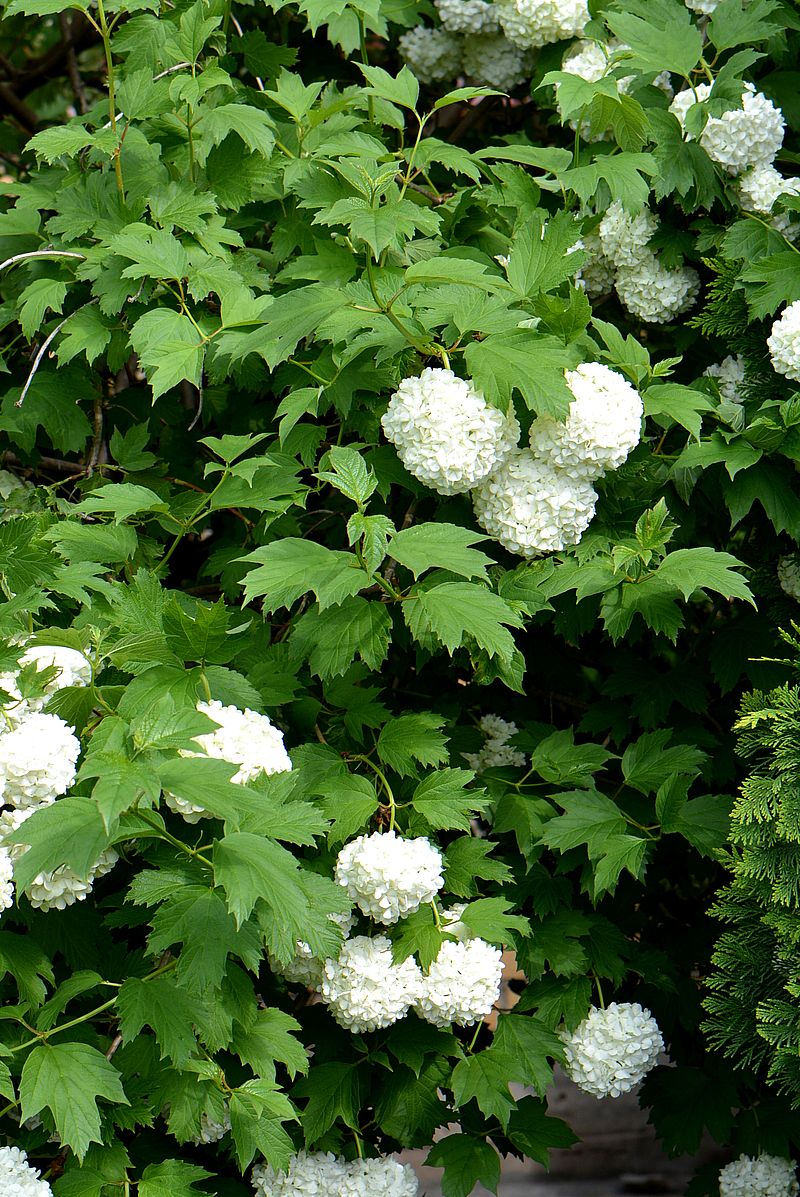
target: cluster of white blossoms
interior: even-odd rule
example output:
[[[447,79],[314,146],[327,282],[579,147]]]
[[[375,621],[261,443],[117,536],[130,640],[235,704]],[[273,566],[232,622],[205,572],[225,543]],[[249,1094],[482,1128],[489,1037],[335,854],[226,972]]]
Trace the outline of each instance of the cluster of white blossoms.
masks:
[[[572,248],[583,250],[585,255],[583,263],[575,276],[575,286],[585,291],[590,300],[609,294],[613,290],[615,279],[615,270],[613,262],[605,255],[598,233],[585,232]]]
[[[754,83],[744,83],[739,106],[728,110],[721,117],[709,116],[698,141],[710,158],[732,175],[738,175],[752,167],[764,167],[771,164],[782,145],[785,125],[782,113],[763,93],[757,92]],[[693,134],[684,130],[687,112],[695,103],[703,103],[713,95],[713,85],[700,84],[677,93],[669,109],[679,120],[687,140],[693,140]]]
[[[39,697],[23,699],[17,683],[17,672],[0,672],[0,689],[10,695],[14,701],[2,711],[4,720],[7,724],[17,722],[30,713],[41,711],[50,697],[60,689],[76,686],[88,686],[92,679],[92,666],[82,653],[68,647],[33,645],[25,650],[19,659],[18,671],[34,665],[38,672],[56,668],[57,674],[43,686],[43,692]]]
[[[490,406],[481,392],[470,382],[460,378],[448,369],[426,368],[421,375],[405,378],[392,397],[381,422],[387,439],[394,443],[401,460],[410,473],[441,494],[448,495],[466,492],[482,482],[513,450],[519,439],[520,429],[515,417]]]
[[[532,66],[529,52],[511,41],[501,32],[481,34],[472,34],[465,37],[462,50],[462,70],[471,82],[488,85],[503,92],[510,92],[530,78]]]
[[[335,868],[335,878],[364,914],[385,925],[392,924],[417,910],[421,905],[432,901],[444,884],[442,853],[425,837],[410,839],[399,837],[391,830],[360,836],[346,844],[339,852]]]
[[[517,725],[494,714],[488,714],[481,717],[479,727],[485,738],[479,753],[463,753],[464,758],[476,774],[495,767],[509,766],[516,767],[524,767],[528,761],[524,753],[510,746],[509,741],[518,731]]]
[[[219,1142],[232,1128],[229,1108],[226,1103],[222,1122],[217,1121],[204,1112],[201,1116],[199,1133],[193,1140],[195,1146],[205,1145]]]
[[[634,215],[627,212],[617,200],[608,207],[598,229],[598,236],[602,253],[613,268],[616,291],[620,301],[631,314],[644,321],[652,323],[668,321],[688,309],[694,301],[699,291],[699,277],[691,268],[666,269],[648,244],[657,228],[656,218],[646,207]]]
[[[80,743],[72,728],[56,715],[34,712],[25,715],[8,730],[0,733],[0,801],[21,810],[51,803],[67,791],[74,781],[76,774],[76,764],[80,751]]]
[[[256,1165],[252,1171],[252,1183],[258,1197],[416,1197],[419,1192],[419,1182],[412,1168],[391,1157],[347,1161],[330,1153],[308,1153],[302,1150],[291,1158],[286,1169],[277,1171],[270,1165]]]
[[[741,404],[743,400],[740,389],[745,377],[745,361],[741,355],[729,355],[720,362],[709,365],[704,372],[704,376],[712,378],[716,381],[722,399],[729,403]]]
[[[52,1191],[48,1182],[41,1178],[40,1172],[28,1163],[26,1153],[18,1147],[1,1146],[0,1151],[0,1194],[4,1197],[52,1197]]]
[[[770,163],[753,166],[737,179],[737,188],[741,204],[744,209],[763,215],[772,215],[775,204],[781,195],[800,196],[800,178],[796,177],[784,178],[774,166]],[[783,233],[795,232],[788,213],[780,213],[772,216],[772,225]]]
[[[247,708],[243,710],[231,705],[227,706],[216,700],[197,703],[197,710],[206,715],[219,726],[213,731],[193,738],[200,751],[180,750],[183,756],[208,756],[240,767],[230,780],[236,784],[246,785],[261,774],[271,775],[291,771],[292,763],[284,744],[283,734],[272,723],[268,717]],[[211,815],[202,806],[166,792],[163,796],[168,806],[191,824]]]
[[[395,965],[393,958],[391,941],[386,936],[357,936],[346,941],[337,959],[324,961],[320,992],[332,1015],[339,1024],[355,1034],[387,1027],[404,1017],[420,995],[423,975],[413,956]]]
[[[80,877],[76,872],[67,866],[63,866],[52,872],[38,874],[29,885],[25,891],[33,907],[45,911],[54,909],[62,910],[84,900],[92,890],[95,880],[111,871],[119,858],[117,853],[112,849],[107,849],[94,864],[85,879]]]
[[[452,81],[460,72],[462,65],[462,40],[460,36],[444,29],[418,25],[401,36],[398,40],[398,48],[400,55],[420,82],[427,84]]]
[[[800,602],[800,558],[796,554],[779,558],[776,571],[779,583],[783,591],[792,598]]]
[[[527,48],[535,48],[580,36],[590,16],[587,0],[496,0],[500,24],[507,38],[518,45]]]
[[[800,381],[800,299],[787,306],[773,325],[767,343],[773,367],[776,372],[794,381]]]
[[[658,1025],[650,1013],[637,1003],[612,1003],[605,1009],[594,1007],[574,1031],[561,1033],[566,1058],[566,1072],[580,1089],[598,1098],[619,1096],[635,1087],[655,1065],[664,1045]]]
[[[719,1185],[720,1197],[795,1197],[800,1191],[793,1162],[784,1158],[766,1154],[754,1158],[744,1155],[739,1156],[736,1160],[722,1168],[719,1174]]]
[[[476,937],[462,942],[444,941],[436,958],[423,978],[419,997],[414,1005],[415,1013],[438,1028],[454,1024],[466,1026],[482,1020],[491,1010],[499,995],[503,968],[501,950]]]
[[[449,0],[455,7],[447,9],[447,20],[442,27],[417,26],[401,36],[397,42],[401,57],[422,83],[448,83],[463,75],[473,82],[488,85],[504,92],[510,92],[531,77],[532,65],[528,51],[512,42],[499,31],[494,8],[478,0]],[[460,14],[460,7],[466,8],[466,3],[482,4],[487,14],[476,8]],[[467,29],[466,25],[475,26],[482,24],[482,29]]]
[[[435,0],[442,26],[446,30],[452,33],[475,34],[496,32],[500,26],[496,5],[486,0]]]

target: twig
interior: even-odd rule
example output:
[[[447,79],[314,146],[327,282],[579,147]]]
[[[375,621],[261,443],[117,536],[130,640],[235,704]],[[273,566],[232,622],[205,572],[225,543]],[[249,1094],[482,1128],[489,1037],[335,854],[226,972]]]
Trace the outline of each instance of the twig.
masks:
[[[98,298],[95,298],[66,316],[51,332],[45,340],[37,354],[19,399],[15,403],[15,407],[21,407],[28,392],[38,369],[44,356],[53,340],[77,311],[81,310],[98,302]]]
[[[104,402],[101,395],[96,395],[93,402],[93,436],[91,449],[86,465],[87,476],[92,476],[96,467],[104,456],[105,445],[103,439],[104,422],[103,409]]]
[[[13,256],[0,263],[0,271],[19,262],[30,259],[43,258],[64,257],[85,260],[85,255],[75,251],[61,251],[53,249],[31,251]]]

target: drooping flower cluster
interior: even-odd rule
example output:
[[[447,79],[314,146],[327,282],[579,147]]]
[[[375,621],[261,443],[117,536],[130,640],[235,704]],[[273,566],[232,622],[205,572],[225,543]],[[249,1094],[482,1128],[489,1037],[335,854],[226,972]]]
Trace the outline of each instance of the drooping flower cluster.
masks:
[[[496,0],[501,27],[508,39],[523,47],[534,48],[573,38],[581,34],[590,16],[587,0]]]
[[[757,92],[754,83],[744,83],[739,106],[731,108],[719,117],[710,115],[699,137],[700,144],[712,160],[723,167],[730,175],[738,175],[752,167],[765,167],[771,164],[782,145],[785,125],[782,113],[763,93]],[[714,95],[712,84],[699,84],[694,88],[686,89],[675,96],[670,109],[680,122],[687,140],[692,140],[693,134],[685,129],[686,117],[689,109],[696,103],[703,103]]]
[[[494,714],[488,714],[481,717],[479,727],[485,738],[484,742],[479,752],[473,754],[463,753],[464,757],[472,770],[479,773],[494,767],[510,766],[515,767],[524,767],[527,762],[527,757],[524,753],[510,746],[509,742],[518,731],[517,725]]]
[[[777,373],[781,374],[794,381],[800,381],[800,299],[787,306],[773,325],[767,343],[773,367]]]
[[[567,1075],[584,1091],[598,1098],[619,1096],[635,1087],[654,1066],[664,1045],[658,1025],[650,1013],[637,1003],[611,1003],[604,1009],[594,1007],[573,1032],[562,1032],[561,1038],[565,1049]]]
[[[258,1197],[354,1197],[416,1197],[419,1192],[419,1182],[412,1168],[391,1157],[360,1159],[349,1162],[330,1153],[308,1153],[301,1151],[292,1157],[286,1170],[276,1171],[269,1165],[256,1165],[252,1171],[252,1183]]]
[[[635,215],[629,213],[616,201],[610,205],[599,226],[598,235],[603,255],[613,266],[617,296],[631,314],[649,323],[669,321],[689,308],[696,298],[699,288],[698,274],[690,268],[666,269],[648,244],[657,227],[657,221],[647,207]]]
[[[386,936],[357,936],[346,941],[337,959],[324,961],[320,992],[332,1015],[339,1024],[357,1034],[387,1027],[402,1018],[420,997],[422,974],[414,958],[410,957],[398,964],[394,964],[391,941]]]
[[[721,1169],[719,1176],[719,1185],[720,1197],[795,1197],[800,1191],[793,1162],[784,1158],[766,1154],[753,1158],[743,1155]]]
[[[418,1015],[435,1026],[445,1027],[454,1023],[463,1026],[470,1025],[486,1017],[499,997],[503,967],[500,949],[495,947],[476,937],[463,942],[444,941],[436,959],[423,977],[419,998],[413,1007]]]
[[[210,756],[240,767],[230,780],[235,784],[246,785],[261,774],[271,775],[291,771],[292,763],[284,744],[283,734],[272,723],[268,717],[246,708],[242,710],[232,705],[227,706],[216,700],[197,703],[197,710],[219,725],[214,731],[197,736],[193,739],[201,751],[181,750],[181,756]],[[204,817],[211,817],[202,806],[166,792],[164,796],[168,806],[188,822],[193,823]]]
[[[338,854],[334,877],[364,914],[385,925],[392,924],[417,910],[421,904],[432,901],[443,885],[443,860],[441,852],[425,837],[410,839],[399,837],[391,831],[360,836],[346,844]]]
[[[33,907],[45,911],[54,909],[63,910],[79,901],[83,901],[91,893],[95,880],[111,871],[119,858],[117,853],[112,849],[107,849],[94,864],[85,879],[80,877],[75,871],[67,866],[62,866],[54,871],[38,874],[25,890]]]
[[[441,494],[449,495],[468,491],[485,479],[513,450],[519,438],[519,426],[513,414],[506,414],[489,405],[483,395],[469,382],[444,369],[426,368],[420,376],[405,378],[392,397],[382,422],[385,435],[395,446],[402,462],[413,475]]]
[[[49,1184],[41,1176],[39,1172],[28,1163],[26,1153],[18,1147],[1,1146],[0,1151],[0,1192],[3,1197],[52,1197],[52,1191]]]
[[[777,575],[780,586],[787,595],[800,602],[800,559],[796,554],[780,558],[777,565]]]

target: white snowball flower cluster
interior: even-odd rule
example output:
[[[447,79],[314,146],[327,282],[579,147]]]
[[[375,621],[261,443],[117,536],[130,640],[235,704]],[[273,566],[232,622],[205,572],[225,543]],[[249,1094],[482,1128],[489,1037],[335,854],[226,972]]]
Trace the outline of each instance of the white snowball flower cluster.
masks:
[[[233,705],[226,706],[217,700],[197,703],[197,709],[219,725],[214,731],[197,736],[194,741],[202,751],[181,750],[182,756],[196,756],[205,755],[240,766],[231,779],[234,784],[246,785],[261,774],[271,775],[291,771],[292,763],[285,746],[282,732],[274,726],[268,717],[248,709],[241,710]],[[211,817],[202,806],[166,792],[164,796],[167,806],[192,824],[204,817]]]
[[[739,107],[728,110],[720,117],[710,116],[700,136],[700,144],[712,160],[724,167],[729,174],[738,175],[749,167],[769,165],[782,145],[785,125],[782,113],[764,94],[756,91],[754,84],[745,82]],[[678,93],[669,108],[684,127],[687,110],[695,103],[707,100],[714,89],[706,83]]]
[[[535,457],[556,466],[571,478],[592,482],[608,470],[617,470],[640,440],[643,405],[640,395],[625,378],[605,365],[597,363],[584,363],[565,375],[568,387],[575,397],[570,405],[566,421],[560,423],[548,415],[536,417],[530,428],[530,445]]]
[[[334,1018],[342,1026],[356,1033],[384,1028],[403,1018],[419,996],[422,979],[421,971],[412,956],[399,964],[394,964],[391,941],[383,935],[373,938],[358,936],[346,941],[337,960],[329,959],[324,962],[320,991]]]
[[[513,42],[525,48],[533,48],[573,38],[581,34],[590,16],[587,0],[498,0],[497,5],[500,22],[506,36]]]
[[[777,565],[777,575],[780,586],[787,595],[800,602],[800,558],[796,555],[781,557]]]
[[[618,271],[616,277],[616,291],[621,303],[634,316],[648,323],[668,322],[690,308],[696,300],[699,290],[699,277],[695,271],[687,266],[671,270],[666,269],[655,255],[649,254],[637,264]]]
[[[787,306],[773,325],[767,343],[773,367],[777,373],[781,374],[794,381],[800,381],[800,299]]]
[[[62,866],[54,871],[38,874],[26,889],[25,892],[34,908],[48,911],[53,909],[62,910],[80,901],[84,901],[92,890],[95,880],[111,871],[119,858],[113,848],[104,851],[89,873],[86,879],[79,877],[77,873],[67,866]]]
[[[0,801],[20,809],[51,803],[70,788],[76,776],[76,764],[80,751],[80,743],[72,728],[56,715],[35,712],[27,714],[8,730],[0,734]]]
[[[613,290],[615,279],[614,263],[604,253],[599,235],[595,233],[584,233],[573,248],[583,250],[586,256],[575,277],[575,286],[585,291],[590,300],[609,294]]]
[[[485,0],[435,0],[442,26],[446,30],[452,33],[477,34],[495,32],[498,28],[498,15],[495,5]]]
[[[755,1158],[742,1155],[721,1169],[719,1176],[720,1197],[795,1197],[800,1191],[793,1162],[785,1158],[763,1154]]]
[[[398,49],[401,56],[417,78],[423,83],[450,82],[460,73],[462,62],[462,43],[459,37],[446,29],[435,28],[419,25],[401,36],[398,41]]]
[[[419,1182],[412,1168],[390,1157],[384,1157],[347,1162],[328,1153],[309,1154],[302,1151],[292,1157],[286,1170],[277,1172],[269,1165],[256,1165],[252,1171],[252,1183],[258,1197],[416,1197],[419,1192]]]
[[[425,837],[410,839],[399,837],[391,830],[360,836],[346,844],[339,852],[335,869],[335,878],[364,914],[385,925],[391,924],[419,909],[421,904],[431,902],[444,884],[442,853]]]
[[[525,753],[511,747],[509,741],[518,731],[517,725],[494,714],[486,714],[480,719],[479,726],[485,738],[483,745],[478,753],[462,754],[472,770],[479,773],[491,768],[504,766],[523,767],[528,763]]]
[[[647,245],[659,225],[652,212],[645,206],[635,215],[628,212],[619,201],[614,201],[608,208],[598,228],[598,237],[602,253],[613,263],[615,268],[620,269],[636,265],[648,254]]]
[[[0,688],[14,699],[14,705],[6,707],[2,715],[7,725],[17,723],[28,714],[41,711],[51,696],[59,690],[69,686],[88,686],[92,678],[91,665],[81,653],[68,647],[32,645],[21,655],[17,672],[0,672]],[[44,686],[42,694],[36,698],[23,699],[18,684],[18,671],[32,665],[40,672],[54,667],[59,673]]]
[[[654,1066],[664,1046],[659,1028],[651,1014],[637,1003],[612,1003],[605,1009],[594,1007],[573,1032],[562,1032],[561,1037],[565,1049],[567,1073],[580,1089],[598,1098],[619,1096],[635,1087]]]
[[[800,195],[800,177],[784,178],[772,164],[760,164],[749,169],[737,179],[737,187],[743,208],[764,215],[771,214],[775,203],[780,195]]]
[[[195,1146],[215,1143],[221,1140],[232,1128],[229,1109],[226,1104],[223,1116],[223,1121],[219,1122],[208,1116],[204,1111],[201,1117],[199,1133],[193,1140]]]
[[[473,493],[476,517],[483,528],[509,551],[530,558],[577,544],[594,516],[597,494],[588,482],[574,480],[549,463],[536,458],[530,450],[517,450]]]
[[[14,857],[8,847],[0,845],[0,914],[4,910],[11,908],[14,901],[13,862]]]
[[[52,1191],[48,1182],[41,1178],[40,1173],[27,1162],[27,1154],[18,1147],[1,1146],[0,1151],[0,1192],[3,1197],[52,1197]]]
[[[381,422],[386,438],[393,442],[404,465],[413,475],[439,493],[447,495],[462,493],[478,485],[516,446],[519,436],[519,426],[514,416],[505,414],[489,405],[481,392],[448,369],[426,368],[420,376],[405,378],[392,397]]]
[[[742,404],[742,397],[740,388],[745,376],[745,363],[741,355],[729,355],[720,362],[709,365],[704,372],[704,376],[714,378],[717,383],[722,399],[730,403]]]
[[[503,968],[501,950],[476,937],[463,942],[445,941],[433,963],[423,977],[420,996],[413,1007],[419,1016],[438,1027],[446,1027],[453,1023],[463,1026],[474,1024],[490,1013],[499,996]]]
[[[532,69],[528,50],[513,43],[501,33],[467,35],[464,41],[462,59],[463,71],[473,82],[490,86],[504,92],[510,92],[530,78]]]

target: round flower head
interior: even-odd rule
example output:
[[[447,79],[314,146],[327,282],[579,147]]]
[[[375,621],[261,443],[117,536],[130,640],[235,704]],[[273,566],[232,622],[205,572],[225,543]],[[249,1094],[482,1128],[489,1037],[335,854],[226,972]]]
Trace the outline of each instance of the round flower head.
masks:
[[[479,726],[485,737],[484,743],[479,753],[462,755],[475,772],[481,772],[491,768],[504,766],[523,767],[528,763],[526,755],[510,746],[509,741],[518,731],[517,725],[496,715],[488,714],[481,718]]]
[[[353,1160],[347,1167],[343,1187],[336,1190],[337,1197],[377,1197],[417,1197],[419,1190],[419,1181],[412,1167],[390,1157]]]
[[[219,725],[214,731],[193,738],[202,752],[180,751],[183,756],[207,756],[240,766],[230,780],[235,784],[246,785],[262,774],[270,775],[291,771],[292,763],[284,745],[283,734],[273,725],[268,717],[248,709],[241,710],[234,706],[225,706],[217,700],[197,703],[198,710]],[[168,806],[191,824],[202,818],[211,816],[203,807],[165,791],[164,797]]]
[[[5,1197],[52,1197],[52,1191],[49,1184],[41,1178],[39,1171],[28,1164],[26,1152],[17,1147],[1,1146],[0,1151],[0,1193]]]
[[[777,565],[777,575],[780,586],[787,595],[800,602],[800,558],[796,554],[780,558]]]
[[[658,1025],[650,1013],[637,1003],[611,1003],[606,1009],[592,1007],[588,1015],[573,1032],[562,1032],[561,1037],[565,1050],[567,1074],[582,1090],[598,1098],[619,1096],[635,1087],[655,1065],[664,1045]]]
[[[488,85],[504,92],[510,92],[530,79],[532,68],[528,51],[513,43],[501,33],[468,35],[464,40],[462,65],[465,75],[476,83]]]
[[[726,402],[740,404],[742,400],[740,388],[745,376],[745,363],[741,355],[734,356],[730,355],[721,362],[709,365],[704,372],[704,376],[714,378],[717,383],[721,398]]]
[[[345,845],[339,852],[334,877],[364,914],[385,925],[392,924],[415,911],[424,903],[431,902],[443,885],[443,862],[441,852],[426,838],[407,839],[399,837],[392,830],[385,833],[377,832],[359,837]]]
[[[50,803],[68,790],[75,780],[77,759],[80,753],[80,743],[73,730],[60,718],[52,714],[32,713],[24,716],[14,727],[0,735],[0,801],[20,809]]]
[[[575,37],[581,34],[590,16],[587,0],[498,0],[497,6],[500,22],[504,32],[510,40],[523,47],[538,47]]]
[[[483,528],[509,551],[530,558],[577,544],[594,516],[597,496],[591,485],[583,480],[575,480],[548,463],[538,459],[528,450],[518,450],[475,491],[473,498],[476,517]]]
[[[719,1185],[720,1197],[796,1197],[800,1189],[796,1177],[794,1163],[787,1159],[763,1153],[755,1159],[742,1154],[736,1160],[722,1168],[719,1175]]]
[[[618,270],[616,280],[616,290],[620,301],[629,313],[645,322],[652,323],[669,322],[692,306],[699,291],[699,277],[693,269],[686,267],[667,270],[655,255],[649,254],[635,265]]]
[[[757,92],[753,83],[745,83],[740,107],[727,111],[720,117],[709,117],[700,137],[700,143],[711,159],[724,167],[728,173],[735,175],[754,165],[770,164],[782,145],[785,125],[782,113],[763,93]]]
[[[393,962],[391,941],[384,936],[373,938],[358,936],[346,941],[337,960],[329,959],[324,962],[320,991],[334,1018],[341,1025],[356,1034],[387,1027],[406,1015],[409,1008],[418,998],[422,976],[413,958],[408,958],[398,965]]]
[[[539,416],[530,427],[530,447],[536,457],[557,467],[574,478],[592,481],[607,471],[618,468],[640,440],[643,405],[639,394],[628,381],[605,365],[587,362],[566,373],[567,384],[575,397],[570,405],[566,421],[562,423],[549,416]]]
[[[773,367],[776,372],[792,380],[800,381],[800,299],[787,306],[773,325],[767,343]]]
[[[785,178],[770,164],[760,164],[749,169],[736,180],[742,207],[750,211],[766,215],[770,215],[779,195],[800,195],[800,177]]]
[[[258,1197],[327,1197],[340,1192],[346,1173],[346,1164],[329,1153],[308,1153],[301,1151],[291,1158],[285,1171],[275,1171],[271,1165],[256,1165],[252,1171],[252,1183]]]
[[[584,290],[589,298],[598,298],[608,294],[614,289],[615,269],[613,261],[605,255],[599,236],[595,233],[584,233],[573,248],[583,250],[586,255],[582,264],[575,276],[575,286]]]
[[[465,492],[480,483],[516,445],[519,437],[519,428],[516,419],[490,406],[482,394],[469,382],[444,369],[426,368],[421,375],[404,379],[393,396],[382,419],[385,436],[395,444],[399,457],[409,472],[436,491],[447,495]]]
[[[443,28],[451,33],[478,34],[495,32],[498,28],[498,17],[495,5],[484,0],[435,0]]]
[[[471,1025],[489,1014],[498,998],[503,967],[500,950],[477,937],[464,942],[445,941],[432,965],[423,977],[420,995],[414,1007],[418,1015],[435,1026],[444,1027],[453,1023],[463,1026]]]
[[[67,866],[63,866],[53,871],[38,874],[25,891],[33,907],[44,911],[65,909],[86,898],[93,888],[94,881],[110,871],[119,858],[114,849],[107,849],[101,856],[90,871],[86,879],[81,878],[77,873]]]
[[[419,25],[402,35],[398,40],[398,49],[402,58],[420,82],[427,84],[438,82],[450,82],[460,73],[462,48],[460,37],[446,30]]]
[[[647,245],[659,225],[656,218],[648,208],[644,207],[635,215],[630,214],[619,201],[614,201],[607,210],[598,228],[598,237],[602,254],[618,269],[634,266],[650,255]]]

